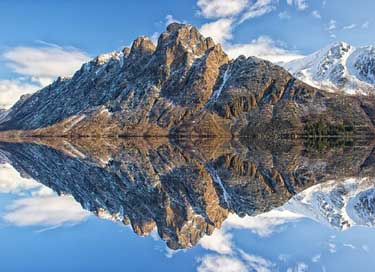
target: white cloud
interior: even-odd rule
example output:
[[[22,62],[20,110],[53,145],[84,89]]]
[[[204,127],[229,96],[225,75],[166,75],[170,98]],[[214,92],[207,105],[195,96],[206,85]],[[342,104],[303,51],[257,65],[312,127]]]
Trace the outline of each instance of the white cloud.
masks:
[[[291,18],[290,14],[286,11],[282,11],[284,12],[280,12],[278,15],[280,19],[290,19]]]
[[[275,10],[277,6],[278,2],[278,0],[256,0],[244,13],[241,17],[239,23],[241,23],[249,19],[259,17],[271,12]]]
[[[198,0],[197,4],[200,9],[200,14],[207,18],[217,18],[226,17],[238,14],[248,5],[248,1],[246,0]]]
[[[229,234],[225,233],[222,231],[218,229],[216,229],[211,236],[204,236],[199,242],[199,243],[203,248],[214,251],[220,254],[230,254],[232,251],[232,240],[231,242],[232,236]]]
[[[19,46],[21,47],[16,47],[5,52],[2,56],[5,60],[8,66],[15,72],[21,75],[28,76],[44,85],[49,83],[58,76],[67,77],[71,76],[76,70],[78,70],[83,63],[89,60],[89,56],[85,53],[77,49],[65,48],[58,46],[29,47]]]
[[[178,20],[173,17],[172,15],[168,14],[165,18],[166,22],[166,26],[167,26],[172,23],[180,23],[182,22]]]
[[[70,196],[60,196],[45,194],[38,194],[32,197],[15,200],[12,204],[8,206],[3,218],[5,221],[18,226],[31,226],[35,225],[50,226],[57,226],[66,223],[73,223],[82,221],[91,214],[87,211],[83,210],[81,206]]]
[[[0,108],[4,108],[7,109],[11,107],[14,103],[18,101],[19,98],[23,95],[35,92],[36,91],[42,87],[41,85],[28,83],[20,80],[0,80]]]
[[[320,19],[321,19],[321,15],[319,11],[318,10],[314,10],[313,12],[312,10],[312,14],[315,18]]]
[[[345,243],[344,242],[343,246],[346,247],[353,249],[357,249],[356,248],[353,244]]]
[[[361,28],[366,29],[369,27],[369,21],[364,22],[361,26]]]
[[[10,80],[6,79],[0,80],[0,107],[9,108],[18,100],[20,96],[28,93],[32,93],[51,83],[57,76],[67,77],[72,75],[85,62],[89,60],[89,56],[85,53],[77,49],[69,48],[65,48],[44,42],[38,41],[43,47],[29,47],[21,46],[13,48],[5,52],[1,56],[7,66],[14,72],[20,75],[19,78]]]
[[[362,245],[362,249],[366,252],[369,252],[370,249],[369,249],[368,245]]]
[[[298,10],[302,11],[308,9],[309,6],[307,0],[287,0],[287,4],[292,6],[293,4]]]
[[[330,253],[332,253],[332,254],[336,252],[337,251],[336,246],[337,245],[331,242],[330,243],[329,241],[328,246]]]
[[[240,55],[244,55],[248,57],[250,56],[254,56],[274,62],[285,62],[289,61],[303,57],[303,56],[295,52],[289,51],[279,46],[278,46],[277,42],[273,41],[270,37],[262,36],[258,38],[253,40],[247,44],[233,44],[225,47],[226,51],[230,57],[235,58]]]
[[[19,194],[25,192],[23,191],[42,187],[41,186],[41,185],[32,179],[23,177],[10,165],[10,164],[6,163],[0,165],[0,193],[12,193]]]
[[[321,256],[322,255],[318,254],[314,256],[313,256],[311,260],[311,261],[315,263],[319,262],[320,258],[321,260]]]
[[[207,255],[209,256],[204,256],[201,260],[200,266],[198,267],[197,271],[200,272],[244,272],[248,271],[246,265],[238,259],[236,258],[225,256],[213,256]]]
[[[229,40],[232,39],[232,32],[233,28],[232,23],[234,22],[230,19],[219,19],[219,20],[209,23],[205,24],[200,27],[200,31],[204,36],[208,37],[212,37],[216,43],[224,43]]]
[[[345,26],[344,25],[343,30],[350,30],[355,28],[358,26],[355,24],[351,24],[349,25]]]
[[[336,29],[337,27],[337,21],[333,19],[331,19],[327,27],[327,31],[332,31]]]

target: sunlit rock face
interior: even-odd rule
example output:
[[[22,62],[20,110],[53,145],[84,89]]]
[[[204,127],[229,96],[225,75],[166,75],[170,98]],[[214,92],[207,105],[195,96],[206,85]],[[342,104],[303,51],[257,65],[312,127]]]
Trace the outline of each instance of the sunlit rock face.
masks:
[[[139,37],[133,43],[132,47],[99,56],[87,63],[69,79],[59,79],[49,86],[30,96],[23,98],[7,112],[0,115],[0,127],[1,131],[12,130],[11,134],[55,136],[116,136],[120,135],[135,136],[203,136],[276,138],[285,135],[297,135],[306,133],[306,126],[313,125],[320,120],[327,128],[346,127],[348,131],[342,130],[328,131],[332,133],[348,133],[365,137],[374,136],[374,104],[372,98],[342,96],[316,89],[298,80],[281,67],[254,57],[246,58],[242,56],[231,61],[220,45],[214,43],[212,39],[203,37],[194,26],[174,23],[159,37],[157,45],[153,44],[147,37]]]
[[[138,235],[148,235],[156,228],[161,238],[173,249],[186,248],[196,245],[203,236],[212,234],[215,229],[220,227],[231,212],[240,216],[260,214],[281,206],[295,195],[313,186],[334,179],[340,180],[352,177],[370,178],[374,174],[373,146],[371,142],[330,147],[320,150],[309,150],[309,143],[295,142],[281,142],[277,145],[257,143],[219,138],[215,139],[199,139],[195,141],[171,140],[164,138],[136,138],[132,139],[100,138],[80,138],[67,140],[63,138],[34,138],[24,142],[0,142],[0,156],[3,161],[9,163],[25,177],[29,177],[49,187],[59,194],[70,195],[86,209],[100,217],[129,224]],[[355,205],[368,205],[367,214],[371,214],[373,205],[366,202],[363,195],[359,195]]]

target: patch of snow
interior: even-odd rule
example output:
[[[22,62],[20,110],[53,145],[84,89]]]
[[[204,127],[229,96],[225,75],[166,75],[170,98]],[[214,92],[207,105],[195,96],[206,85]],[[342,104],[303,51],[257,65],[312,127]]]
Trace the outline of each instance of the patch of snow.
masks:
[[[350,178],[341,182],[333,180],[311,187],[295,196],[281,208],[287,210],[298,213],[321,223],[335,228],[344,230],[355,225],[370,226],[375,226],[375,188],[374,190],[375,181],[367,178],[358,179]]]
[[[75,148],[72,144],[67,141],[64,141],[64,145],[67,150],[69,150],[70,155],[73,157],[77,157],[83,159],[87,157],[81,152]]]
[[[81,114],[83,115],[77,115],[70,118],[68,122],[69,122],[68,125],[65,126],[64,131],[65,132],[69,131],[70,130],[80,122],[87,117],[85,114]]]
[[[282,66],[299,79],[314,87],[334,92],[342,92],[348,94],[364,94],[375,93],[375,77],[374,73],[375,61],[375,50],[373,46],[367,47],[356,48],[344,42],[337,42],[306,57],[282,64]]]
[[[227,82],[230,77],[230,68],[228,65],[228,67],[224,73],[223,77],[222,82],[219,87],[220,88],[215,89],[209,101],[208,100],[208,104],[213,102],[217,101],[217,100],[220,96]]]
[[[215,183],[219,185],[219,186],[223,192],[223,195],[225,203],[229,206],[229,195],[226,190],[219,175],[218,175],[216,170],[213,167],[209,166],[208,168],[209,174],[210,172],[211,177]]]

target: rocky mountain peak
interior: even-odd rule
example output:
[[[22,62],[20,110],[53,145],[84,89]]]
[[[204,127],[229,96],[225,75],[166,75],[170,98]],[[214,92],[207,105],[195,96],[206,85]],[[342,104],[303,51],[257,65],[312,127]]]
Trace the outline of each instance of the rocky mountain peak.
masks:
[[[128,47],[126,47],[122,49],[122,53],[123,53],[125,57],[129,56],[131,49]]]
[[[102,54],[94,58],[91,62],[98,66],[108,63],[109,61],[114,59],[117,60],[122,57],[122,52],[116,51],[114,51],[109,53],[103,54]]]
[[[157,52],[166,55],[167,59],[167,63],[172,63],[175,58],[171,56],[179,57],[179,55],[186,54],[192,56],[200,56],[204,55],[207,50],[215,46],[215,44],[211,38],[206,38],[199,33],[198,29],[191,25],[185,24],[172,23],[168,26],[166,31],[161,34],[158,40]]]
[[[351,45],[345,42],[341,41],[338,41],[333,43],[327,47],[329,53],[336,55],[337,52],[341,57],[344,53],[349,52],[350,49],[353,48]]]
[[[133,43],[130,51],[130,55],[140,55],[144,56],[146,55],[150,55],[154,52],[156,48],[155,46],[149,38],[144,36],[140,36],[142,37],[138,37]]]

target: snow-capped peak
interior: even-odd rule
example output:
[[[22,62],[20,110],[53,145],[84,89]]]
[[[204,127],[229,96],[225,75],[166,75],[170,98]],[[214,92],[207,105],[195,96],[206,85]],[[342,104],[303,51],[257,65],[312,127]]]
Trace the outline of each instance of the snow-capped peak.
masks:
[[[123,55],[124,54],[120,51],[115,51],[97,56],[94,60],[98,65],[102,65],[110,61],[111,60],[120,60],[120,59]]]
[[[350,227],[358,225],[363,226],[375,226],[375,197],[374,180],[367,178],[356,179],[351,178],[343,181],[330,181],[311,187],[292,198],[289,202],[284,205],[281,209],[305,216],[321,223],[335,228],[344,230]]]
[[[375,93],[375,51],[373,46],[356,48],[345,42],[336,42],[304,58],[296,60],[283,64],[283,66],[299,79],[315,87],[335,92],[341,92],[349,94],[366,94]]]

